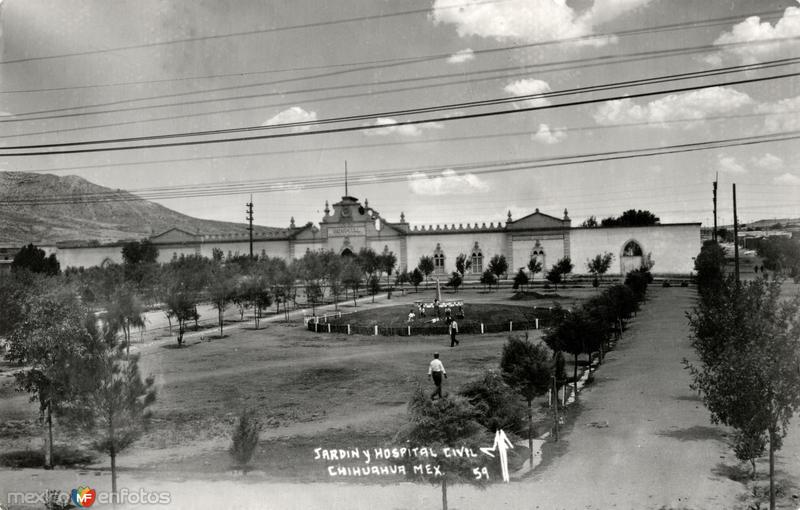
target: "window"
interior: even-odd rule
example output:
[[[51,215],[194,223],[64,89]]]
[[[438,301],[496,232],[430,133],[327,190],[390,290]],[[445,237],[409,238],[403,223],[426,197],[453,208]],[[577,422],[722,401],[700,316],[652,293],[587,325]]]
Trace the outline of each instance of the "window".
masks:
[[[438,243],[436,249],[434,252],[433,258],[434,264],[434,274],[445,274],[445,257],[443,251]]]
[[[472,252],[471,259],[471,272],[474,274],[482,274],[483,270],[483,256],[480,251]]]
[[[642,256],[643,254],[641,247],[636,241],[632,240],[627,243],[623,249],[623,257],[633,257]]]

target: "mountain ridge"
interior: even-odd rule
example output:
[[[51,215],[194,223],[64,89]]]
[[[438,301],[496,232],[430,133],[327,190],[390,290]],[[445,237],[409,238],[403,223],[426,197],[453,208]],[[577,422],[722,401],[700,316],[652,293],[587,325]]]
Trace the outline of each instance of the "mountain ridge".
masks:
[[[145,238],[173,228],[205,234],[238,233],[247,234],[247,224],[199,219],[178,212],[156,203],[144,199],[122,189],[114,189],[101,186],[75,175],[59,176],[51,174],[14,171],[0,172],[0,245],[22,245],[30,243],[48,245],[60,242],[94,241],[105,243]],[[22,200],[44,200],[63,197],[62,203],[17,203]],[[255,234],[284,230],[280,228],[254,225]],[[97,196],[102,196],[105,200],[98,200]]]

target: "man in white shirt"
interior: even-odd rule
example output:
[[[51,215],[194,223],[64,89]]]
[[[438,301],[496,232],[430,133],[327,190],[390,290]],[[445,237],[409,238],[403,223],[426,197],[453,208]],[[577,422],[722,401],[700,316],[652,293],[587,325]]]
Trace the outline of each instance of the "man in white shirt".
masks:
[[[442,384],[442,377],[447,378],[446,372],[442,363],[439,359],[439,354],[437,351],[434,355],[434,359],[430,362],[428,374],[432,378],[436,388],[431,395],[432,401],[437,394],[440,399],[442,398],[441,388]]]
[[[449,331],[451,339],[451,348],[459,344],[459,342],[456,338],[456,334],[458,331],[458,325],[456,321],[452,320],[449,325]]]

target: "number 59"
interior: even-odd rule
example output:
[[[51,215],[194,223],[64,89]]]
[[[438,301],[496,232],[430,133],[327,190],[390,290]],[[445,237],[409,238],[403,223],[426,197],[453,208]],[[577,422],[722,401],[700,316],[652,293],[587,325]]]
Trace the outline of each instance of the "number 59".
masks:
[[[481,467],[483,468],[473,468],[473,470],[472,470],[476,480],[481,480],[482,478],[489,479],[489,475],[488,471],[486,467]]]

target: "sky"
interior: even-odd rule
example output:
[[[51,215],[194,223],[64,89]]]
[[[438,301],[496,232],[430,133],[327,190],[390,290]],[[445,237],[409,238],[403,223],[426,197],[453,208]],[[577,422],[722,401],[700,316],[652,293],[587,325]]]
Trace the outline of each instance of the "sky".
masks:
[[[256,224],[280,227],[321,220],[326,201],[336,203],[344,194],[345,164],[348,170],[348,194],[365,200],[389,223],[404,217],[413,225],[505,222],[509,210],[514,220],[538,210],[561,218],[566,208],[575,226],[591,215],[604,218],[632,208],[652,210],[663,222],[712,222],[712,181],[719,175],[719,223],[732,223],[731,184],[736,183],[740,221],[800,216],[800,152],[795,134],[800,128],[800,76],[800,66],[790,59],[800,57],[800,4],[793,0],[337,0],[331,3],[314,0],[48,0],[4,0],[0,5],[0,169],[81,176],[100,185],[133,191],[175,210],[201,218],[242,222],[252,192]],[[150,145],[181,141],[215,142],[164,147]],[[93,152],[49,154],[60,149],[103,149]],[[232,141],[236,138],[276,134],[291,136]],[[146,137],[141,142],[107,142],[130,137]],[[715,74],[691,77],[685,74],[715,70]],[[638,84],[634,80],[681,78]]]

